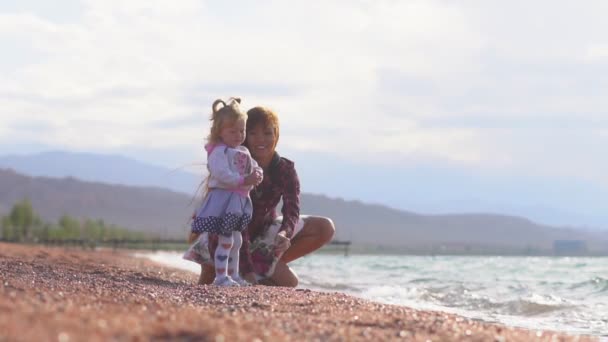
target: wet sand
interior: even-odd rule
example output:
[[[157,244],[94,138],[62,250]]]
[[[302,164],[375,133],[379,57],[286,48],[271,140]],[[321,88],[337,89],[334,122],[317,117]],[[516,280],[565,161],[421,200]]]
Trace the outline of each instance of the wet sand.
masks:
[[[325,293],[299,289],[262,287],[228,288],[195,285],[197,275],[156,264],[145,259],[131,257],[128,251],[89,251],[73,248],[56,248],[0,243],[0,341],[83,341],[100,340],[257,341],[334,341],[379,341],[394,340],[419,341],[588,341],[594,338],[520,329],[475,321],[446,313],[416,310],[404,307],[380,304],[338,293]]]

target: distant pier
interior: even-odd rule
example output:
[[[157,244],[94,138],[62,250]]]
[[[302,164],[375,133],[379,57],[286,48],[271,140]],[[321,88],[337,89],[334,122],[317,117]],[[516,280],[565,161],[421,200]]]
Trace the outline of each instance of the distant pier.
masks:
[[[587,245],[585,241],[581,240],[555,240],[553,244],[553,250],[555,255],[562,256],[568,256],[587,255]]]
[[[351,241],[337,240],[333,240],[329,242],[328,245],[332,246],[336,246],[340,247],[344,249],[344,256],[348,256],[351,243]]]
[[[157,250],[185,250],[188,246],[187,240],[181,239],[112,239],[100,240],[78,239],[49,239],[34,241],[20,241],[0,238],[0,242],[5,242],[14,243],[18,242],[60,246],[67,246],[80,247],[84,249],[90,248],[93,249],[97,247],[106,247],[116,249],[134,249]],[[351,241],[333,240],[328,243],[329,246],[336,246],[344,250],[344,255],[348,257]]]

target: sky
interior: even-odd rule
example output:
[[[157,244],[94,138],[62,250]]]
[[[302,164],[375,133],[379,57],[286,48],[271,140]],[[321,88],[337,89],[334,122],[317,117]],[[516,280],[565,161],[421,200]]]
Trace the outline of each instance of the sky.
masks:
[[[389,205],[397,208],[431,213],[485,211],[522,215],[545,223],[608,228],[608,157],[608,95],[608,1],[387,1],[266,1],[54,0],[0,0],[0,154],[61,150],[115,153],[167,167],[179,167],[203,161],[202,147],[213,99],[242,96],[244,108],[262,105],[276,109],[281,121],[280,152],[297,163],[305,191]]]

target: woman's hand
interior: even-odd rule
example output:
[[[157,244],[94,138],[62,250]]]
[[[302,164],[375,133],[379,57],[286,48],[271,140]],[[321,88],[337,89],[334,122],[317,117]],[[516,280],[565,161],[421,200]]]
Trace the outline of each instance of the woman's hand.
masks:
[[[255,273],[251,272],[246,274],[243,276],[243,279],[250,283],[250,284],[255,285],[257,284],[257,279],[256,281]]]
[[[282,231],[277,234],[277,235],[275,239],[275,248],[274,250],[276,255],[282,254],[284,252],[290,247],[290,239],[286,237],[286,231]]]

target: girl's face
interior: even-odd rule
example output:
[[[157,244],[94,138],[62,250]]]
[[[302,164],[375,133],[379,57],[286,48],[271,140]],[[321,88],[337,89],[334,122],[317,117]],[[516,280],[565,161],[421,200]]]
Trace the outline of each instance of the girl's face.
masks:
[[[250,129],[247,133],[247,144],[254,159],[259,160],[267,160],[273,157],[277,140],[274,127],[271,125],[266,126],[259,124]]]
[[[245,120],[239,119],[232,123],[228,123],[224,124],[222,128],[220,133],[220,137],[223,143],[232,148],[235,148],[240,145],[245,141]]]

